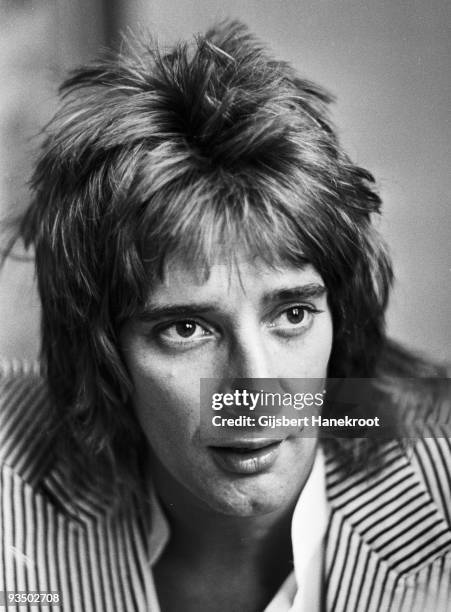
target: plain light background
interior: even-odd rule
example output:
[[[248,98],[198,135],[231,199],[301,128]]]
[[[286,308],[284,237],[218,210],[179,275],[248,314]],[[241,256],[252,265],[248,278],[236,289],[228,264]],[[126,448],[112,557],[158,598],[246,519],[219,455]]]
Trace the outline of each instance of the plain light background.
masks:
[[[58,0],[47,4],[28,2],[12,17],[5,2],[0,8],[0,77],[6,88],[0,91],[0,203],[2,212],[27,200],[25,184],[32,161],[32,150],[36,143],[32,136],[55,109],[55,88],[67,69],[94,56],[101,46],[116,40],[118,30],[127,26],[132,30],[148,28],[165,44],[207,29],[215,20],[227,17],[239,18],[270,46],[277,57],[291,61],[301,74],[325,86],[337,99],[333,114],[341,139],[352,159],[375,174],[384,203],[384,215],[378,225],[390,247],[395,267],[396,283],[388,313],[388,333],[412,347],[437,359],[451,362],[450,288],[451,272],[450,81],[450,0],[305,0],[231,0],[226,4],[217,0],[130,0],[123,2]],[[39,310],[31,279],[32,263],[9,262],[0,277],[0,354],[33,357],[37,355]]]

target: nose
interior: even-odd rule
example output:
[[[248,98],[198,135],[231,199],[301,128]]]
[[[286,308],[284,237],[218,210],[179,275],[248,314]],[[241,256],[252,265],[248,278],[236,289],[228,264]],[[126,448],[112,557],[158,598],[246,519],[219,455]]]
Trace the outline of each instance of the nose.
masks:
[[[253,379],[275,377],[276,375],[272,370],[270,355],[268,348],[265,344],[263,333],[260,329],[250,329],[248,327],[240,332],[233,340],[229,353],[229,376],[233,378],[240,378]]]
[[[263,330],[257,325],[250,325],[234,335],[234,339],[229,352],[229,362],[226,376],[221,383],[228,392],[242,391],[257,392],[257,403],[253,405],[252,411],[273,414],[278,413],[281,407],[276,404],[266,404],[262,394],[269,393],[273,397],[275,393],[281,393],[280,382],[278,378],[277,363],[270,341]],[[243,413],[242,405],[232,405],[227,408],[227,414],[238,416]],[[250,429],[259,432],[263,429],[258,424]]]

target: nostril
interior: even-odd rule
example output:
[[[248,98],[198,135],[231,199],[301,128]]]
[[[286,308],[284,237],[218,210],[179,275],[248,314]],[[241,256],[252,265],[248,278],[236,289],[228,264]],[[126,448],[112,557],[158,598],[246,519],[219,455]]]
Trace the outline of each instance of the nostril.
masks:
[[[228,400],[224,404],[224,410],[229,414],[234,416],[238,414],[242,414],[244,409],[250,413],[268,413],[273,414],[279,412],[282,405],[281,400],[283,393],[282,381],[275,378],[231,378],[222,381],[221,387],[222,395]]]
[[[229,382],[230,388],[236,390],[240,392],[245,392],[258,391],[261,389],[261,385],[267,380],[264,378],[232,378]]]

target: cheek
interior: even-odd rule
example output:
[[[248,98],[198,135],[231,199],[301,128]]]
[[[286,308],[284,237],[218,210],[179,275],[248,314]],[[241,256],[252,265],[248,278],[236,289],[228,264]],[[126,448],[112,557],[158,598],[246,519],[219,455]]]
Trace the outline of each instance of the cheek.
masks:
[[[327,374],[327,369],[332,347],[333,332],[331,316],[325,313],[312,330],[310,334],[300,340],[298,344],[294,344],[289,348],[284,348],[276,355],[276,369],[279,368],[280,376],[286,378],[290,377],[295,378],[324,378]]]
[[[155,360],[134,358],[129,364],[129,369],[132,376],[134,387],[133,403],[138,420],[148,440],[155,450],[164,442],[171,441],[176,445],[191,438],[199,425],[199,384],[193,385],[190,380],[180,375],[176,372],[169,372],[153,365]]]
[[[312,352],[317,355],[318,360],[327,365],[332,349],[333,331],[332,319],[330,313],[327,313],[318,329],[317,335],[314,339],[314,345],[312,348]]]
[[[318,329],[317,336],[313,340],[311,348],[311,355],[312,369],[314,364],[315,371],[314,376],[326,376],[328,364],[332,348],[333,334],[333,329],[331,316],[328,312],[328,316],[324,318],[321,325]]]

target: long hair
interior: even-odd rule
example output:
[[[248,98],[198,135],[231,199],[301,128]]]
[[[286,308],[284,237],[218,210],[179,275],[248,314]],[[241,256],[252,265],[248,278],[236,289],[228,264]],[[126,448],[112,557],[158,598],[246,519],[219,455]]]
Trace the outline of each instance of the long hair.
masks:
[[[120,352],[118,337],[123,324],[141,309],[153,283],[162,277],[167,259],[180,257],[192,267],[209,267],[217,243],[224,249],[239,244],[241,251],[262,257],[269,265],[311,263],[322,276],[328,289],[334,334],[329,377],[372,377],[384,345],[384,317],[392,276],[389,256],[370,218],[381,210],[370,172],[353,164],[340,146],[327,112],[331,97],[321,87],[299,77],[289,64],[275,60],[241,23],[227,22],[196,38],[194,44],[180,43],[163,54],[151,40],[132,44],[116,57],[108,57],[75,71],[61,87],[61,107],[49,125],[32,181],[33,199],[21,222],[20,233],[27,247],[34,246],[39,291],[42,303],[42,354],[51,394],[72,444],[111,466],[126,479],[143,441],[130,403],[132,384]]]

